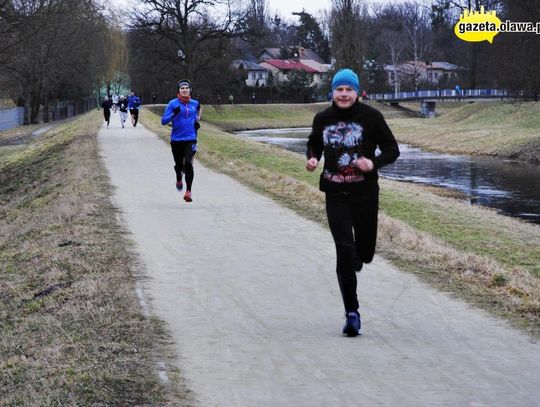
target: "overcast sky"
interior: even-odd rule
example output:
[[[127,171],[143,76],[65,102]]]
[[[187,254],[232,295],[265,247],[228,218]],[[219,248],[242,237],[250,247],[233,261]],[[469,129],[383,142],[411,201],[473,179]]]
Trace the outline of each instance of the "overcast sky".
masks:
[[[290,14],[293,12],[298,12],[303,10],[313,15],[318,15],[319,10],[329,9],[331,4],[331,0],[268,0],[268,6],[273,16],[276,12],[288,20],[295,20],[298,18]]]
[[[332,0],[267,0],[269,9],[272,13],[271,16],[277,13],[289,20],[293,20],[297,17],[290,15],[294,11],[302,11],[302,9],[311,14],[317,15],[319,10],[329,8]],[[129,8],[131,4],[137,3],[137,1],[121,0],[110,0],[111,4],[125,8]]]
[[[268,7],[270,12],[270,16],[273,17],[276,13],[290,22],[297,22],[298,17],[292,15],[291,12],[298,12],[304,10],[316,17],[320,17],[320,10],[329,10],[331,5],[331,0],[267,0]],[[112,4],[127,9],[132,5],[138,2],[135,0],[108,0]],[[380,3],[387,2],[400,3],[405,0],[368,0],[369,3]]]

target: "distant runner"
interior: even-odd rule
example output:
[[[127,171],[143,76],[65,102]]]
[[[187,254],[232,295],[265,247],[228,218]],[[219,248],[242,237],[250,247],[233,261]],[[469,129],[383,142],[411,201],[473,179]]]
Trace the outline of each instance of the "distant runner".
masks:
[[[112,97],[112,105],[113,103],[112,109],[113,113],[116,113],[118,109],[119,101],[119,97],[115,92]]]
[[[134,126],[135,128],[138,122],[139,113],[139,109],[141,102],[139,97],[132,91],[131,94],[128,99],[128,106],[132,121],[133,128]]]
[[[125,97],[122,94],[119,99],[119,113],[121,121],[122,128],[126,127],[125,126],[124,124],[127,118],[128,106],[128,102]]]
[[[101,107],[103,108],[104,119],[107,124],[107,127],[109,127],[111,112],[111,108],[112,104],[108,97],[105,97],[103,102],[102,103]]]

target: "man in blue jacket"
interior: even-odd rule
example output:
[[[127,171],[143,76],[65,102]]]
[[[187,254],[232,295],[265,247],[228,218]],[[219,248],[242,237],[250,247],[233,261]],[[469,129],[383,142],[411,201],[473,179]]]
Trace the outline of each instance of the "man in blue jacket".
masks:
[[[183,182],[182,177],[185,172],[186,191],[183,198],[187,202],[192,202],[192,195],[191,190],[194,177],[193,158],[196,152],[197,132],[200,126],[201,108],[199,102],[191,98],[191,84],[188,79],[183,79],[178,82],[177,86],[178,90],[177,97],[169,102],[162,117],[162,124],[165,125],[172,121],[171,142],[170,142],[175,163],[174,167],[176,175],[176,187],[178,191],[182,191],[183,187]]]
[[[138,121],[139,111],[139,107],[141,103],[140,98],[132,91],[130,96],[128,98],[128,106],[132,121],[133,126],[136,127]]]

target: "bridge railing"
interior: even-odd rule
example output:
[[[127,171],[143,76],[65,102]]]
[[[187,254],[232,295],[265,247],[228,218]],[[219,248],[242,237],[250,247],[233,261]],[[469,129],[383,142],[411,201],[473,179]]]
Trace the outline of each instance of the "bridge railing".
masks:
[[[507,97],[509,93],[505,90],[497,89],[464,89],[460,91],[449,89],[445,89],[443,90],[423,90],[407,92],[389,93],[378,93],[369,95],[368,98],[372,100],[410,100],[428,98],[457,98],[492,97]]]

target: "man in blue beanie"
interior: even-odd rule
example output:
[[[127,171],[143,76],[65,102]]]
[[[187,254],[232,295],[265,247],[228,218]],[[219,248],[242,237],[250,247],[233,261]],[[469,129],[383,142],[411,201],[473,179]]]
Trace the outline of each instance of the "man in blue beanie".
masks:
[[[337,258],[336,272],[345,310],[346,322],[342,331],[345,336],[356,336],[360,334],[361,324],[357,294],[357,277],[355,272],[360,271],[364,263],[370,263],[374,257],[377,233],[379,189],[377,169],[395,161],[399,155],[399,148],[393,135],[379,111],[358,101],[360,90],[359,78],[355,72],[350,69],[342,69],[335,74],[332,81],[332,105],[315,116],[307,145],[307,171],[315,171],[324,152],[324,167],[320,177],[319,188],[326,194],[326,209],[329,226],[335,243]],[[376,156],[375,151],[378,147],[382,153]]]
[[[345,85],[352,87],[356,94],[360,94],[359,87],[359,79],[356,73],[350,69],[342,69],[335,74],[332,80],[332,91],[335,91],[338,86]]]

